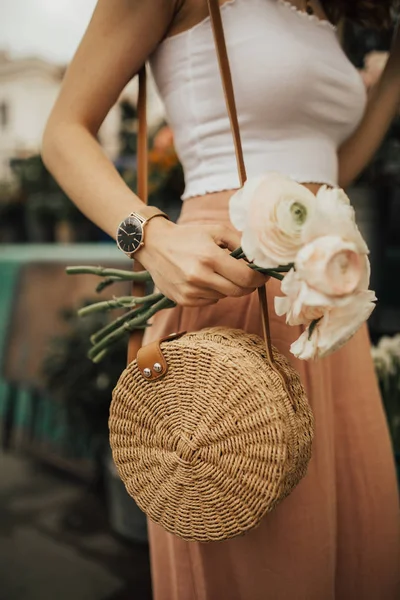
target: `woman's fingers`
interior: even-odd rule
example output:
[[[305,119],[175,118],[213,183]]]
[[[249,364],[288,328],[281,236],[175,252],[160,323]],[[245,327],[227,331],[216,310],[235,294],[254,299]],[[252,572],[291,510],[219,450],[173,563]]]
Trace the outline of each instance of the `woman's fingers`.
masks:
[[[242,288],[255,288],[263,285],[267,281],[268,277],[250,268],[244,260],[239,260],[229,256],[226,252],[215,251],[215,260],[213,265],[216,272],[229,281]],[[221,248],[228,248],[231,252],[241,245],[241,233],[232,227],[220,225],[216,225],[211,228],[210,233],[215,243]]]
[[[163,244],[161,248],[149,238],[148,255],[144,255],[144,266],[150,270],[155,284],[164,294],[178,304],[184,306],[203,306],[214,303],[227,296],[236,297],[247,295],[266,282],[267,277],[251,269],[246,261],[231,257],[229,252],[240,246],[241,234],[232,227],[221,225],[192,226],[177,226],[171,233],[170,229],[163,230]],[[155,235],[155,228],[149,231]]]
[[[217,245],[222,248],[228,248],[231,252],[237,248],[241,245],[241,233],[232,227],[227,226],[223,225],[212,225],[209,230],[212,238]]]
[[[268,277],[250,268],[247,262],[242,259],[235,259],[223,251],[216,251],[215,261],[213,265],[214,271],[227,280],[235,285],[245,289],[250,288],[254,289],[264,284],[267,280]]]

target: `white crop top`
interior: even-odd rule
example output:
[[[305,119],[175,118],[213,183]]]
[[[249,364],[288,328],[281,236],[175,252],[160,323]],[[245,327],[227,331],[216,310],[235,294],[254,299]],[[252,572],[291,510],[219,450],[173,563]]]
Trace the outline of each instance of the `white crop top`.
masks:
[[[248,177],[257,176],[271,170],[282,172],[300,182],[318,182],[336,186],[338,182],[337,148],[356,128],[365,110],[366,92],[362,79],[341,48],[335,28],[331,23],[299,11],[286,0],[231,0],[222,5],[222,16],[231,68],[246,167]],[[174,132],[176,150],[184,169],[185,191],[181,199],[239,187],[233,142],[220,77],[210,21],[208,17],[191,29],[165,39],[151,56],[150,63],[157,87],[165,105],[167,118]]]

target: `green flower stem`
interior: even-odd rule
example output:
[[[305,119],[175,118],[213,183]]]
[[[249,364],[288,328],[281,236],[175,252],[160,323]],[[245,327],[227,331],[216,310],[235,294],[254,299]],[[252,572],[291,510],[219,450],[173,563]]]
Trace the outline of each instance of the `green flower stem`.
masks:
[[[243,253],[243,251],[241,247],[239,247],[232,251],[230,255],[234,258],[236,258],[240,257]]]
[[[152,304],[165,297],[162,295],[164,294],[158,293],[140,297],[136,297],[128,296],[116,298],[112,300],[99,302],[82,308],[78,311],[78,315],[81,317],[97,312],[107,311],[118,308],[130,308],[144,304]]]
[[[130,310],[101,329],[91,336],[91,341],[93,345],[88,354],[89,358],[96,363],[100,362],[108,353],[110,347],[128,333],[136,329],[143,329],[149,326],[148,321],[151,317],[161,310],[174,307],[175,303],[160,293],[155,293],[142,297],[125,296],[115,298],[111,300],[100,302],[84,307],[78,311],[78,315],[82,317],[93,313],[122,308],[126,308]],[[76,266],[65,269],[68,274],[92,274],[105,278],[97,287],[95,291],[99,292],[115,282],[127,281],[148,282],[153,281],[150,273],[146,271],[138,272],[100,267],[86,266]],[[290,271],[294,266],[293,264],[279,266],[273,269],[265,269],[248,262],[248,266],[254,270],[279,280],[283,280],[284,274]],[[237,259],[247,259],[241,247],[234,250],[230,255]],[[311,327],[311,334],[317,322],[312,322]]]
[[[321,318],[313,320],[310,324],[309,326],[308,339],[309,340],[310,340],[315,329],[322,317]]]
[[[102,291],[116,282],[119,282],[126,281],[118,277],[109,277],[104,279],[97,285],[95,289],[97,293],[101,293]]]
[[[271,277],[282,281],[283,279],[285,277],[276,271],[271,269],[265,269],[257,266],[253,264],[249,263],[249,267],[254,270]]]
[[[105,356],[109,354],[112,345],[111,345],[101,350],[97,355],[90,359],[94,363],[100,363],[105,357]],[[135,328],[137,329],[145,329],[149,326],[145,325],[147,326],[139,326]]]
[[[268,275],[273,278],[278,279],[276,280],[282,281],[284,277],[283,275],[279,273],[274,271],[270,271],[269,273],[268,271]]]
[[[105,348],[107,349],[104,349],[91,359],[93,363],[95,363],[96,364],[101,362],[105,357],[105,356],[109,354],[109,348]]]
[[[165,308],[171,308],[176,305],[174,302],[161,295],[161,299],[145,311],[144,311],[138,316],[125,323],[106,336],[99,342],[92,347],[88,354],[91,359],[99,354],[103,349],[116,342],[128,332],[146,325],[148,320],[155,314]]]
[[[291,269],[295,266],[291,264],[286,266],[281,266],[274,268],[269,269],[267,268],[260,267],[256,265],[253,263],[249,263],[249,267],[250,267],[264,274],[269,275],[279,273],[288,273]]]
[[[149,305],[145,305],[134,309],[127,312],[104,327],[95,333],[91,336],[90,340],[93,345],[100,341],[110,333],[128,321],[139,316],[141,312],[146,311]]]
[[[75,275],[76,274],[93,274],[102,277],[114,277],[120,280],[127,280],[141,282],[153,281],[149,271],[144,271],[136,272],[125,270],[89,266],[74,266],[72,267],[67,267],[66,270],[67,274]]]
[[[291,263],[285,266],[280,266],[274,269],[272,269],[276,272],[288,272],[294,268],[294,263]]]

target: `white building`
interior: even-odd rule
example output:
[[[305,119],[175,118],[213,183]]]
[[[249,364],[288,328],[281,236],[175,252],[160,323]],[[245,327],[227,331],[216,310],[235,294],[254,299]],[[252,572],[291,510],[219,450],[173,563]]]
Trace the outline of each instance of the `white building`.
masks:
[[[50,112],[58,94],[65,68],[35,57],[17,58],[12,58],[5,52],[0,52],[0,181],[11,177],[10,162],[11,158],[26,157],[39,152],[44,128]],[[100,139],[106,152],[112,160],[116,157],[118,149],[119,111],[117,105],[111,109],[100,131]],[[153,82],[149,81],[148,113],[150,128],[163,118],[163,108],[161,102],[156,94]],[[136,99],[137,93],[137,82],[135,78],[125,89],[120,97]]]

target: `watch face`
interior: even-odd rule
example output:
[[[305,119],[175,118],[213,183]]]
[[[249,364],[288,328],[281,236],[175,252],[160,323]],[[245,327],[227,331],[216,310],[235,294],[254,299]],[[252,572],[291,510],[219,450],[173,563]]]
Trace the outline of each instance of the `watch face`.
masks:
[[[131,253],[137,250],[141,243],[143,238],[143,233],[142,222],[134,216],[130,216],[120,224],[117,234],[117,244],[121,250],[127,253]]]

